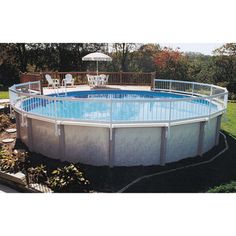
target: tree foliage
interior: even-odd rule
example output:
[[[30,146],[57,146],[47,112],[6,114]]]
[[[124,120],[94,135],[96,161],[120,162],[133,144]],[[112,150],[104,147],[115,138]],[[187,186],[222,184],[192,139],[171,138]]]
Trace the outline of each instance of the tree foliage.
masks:
[[[226,86],[230,93],[230,97],[235,97],[236,91],[236,43],[227,43],[222,46],[214,51],[215,56],[212,58],[214,58],[215,66],[215,79],[217,83],[221,85]]]
[[[165,79],[186,80],[187,78],[187,62],[185,57],[182,53],[177,50],[173,50],[169,48],[164,48],[163,50],[159,51],[156,55],[154,59],[156,66],[157,73],[159,78]]]
[[[231,56],[236,56],[236,43],[227,43],[225,44],[219,48],[215,49],[214,52],[215,55],[222,55],[220,56],[224,55]]]
[[[99,63],[99,69],[102,71],[113,71],[150,72],[157,71],[157,78],[164,79],[187,80],[209,83],[213,83],[226,86],[231,93],[236,93],[236,43],[228,43],[215,50],[213,56],[209,56],[198,53],[182,53],[178,50],[173,50],[170,48],[162,48],[157,44],[118,43],[110,44],[106,43],[17,43],[4,43],[0,45],[0,84],[7,86],[19,82],[19,72],[60,71],[95,71],[96,67],[96,63],[82,61],[82,57],[89,53],[100,51],[110,55],[113,60],[108,63]]]
[[[133,64],[131,68],[134,70],[132,71],[150,72],[151,70],[151,72],[156,70],[156,67],[154,59],[156,54],[161,50],[160,46],[157,44],[143,44],[137,51],[133,52],[134,56],[133,57]]]

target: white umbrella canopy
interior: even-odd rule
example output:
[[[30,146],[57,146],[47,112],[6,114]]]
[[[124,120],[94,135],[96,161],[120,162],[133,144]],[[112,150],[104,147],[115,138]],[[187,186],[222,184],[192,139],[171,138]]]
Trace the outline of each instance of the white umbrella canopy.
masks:
[[[112,61],[112,58],[109,56],[103,53],[95,52],[96,53],[91,53],[87,55],[82,58],[83,61],[96,61],[97,63],[97,76],[98,74],[98,61]]]

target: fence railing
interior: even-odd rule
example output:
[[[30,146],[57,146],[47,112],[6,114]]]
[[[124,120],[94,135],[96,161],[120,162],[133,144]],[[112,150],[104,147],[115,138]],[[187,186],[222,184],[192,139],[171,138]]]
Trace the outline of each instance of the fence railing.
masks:
[[[118,85],[146,85],[150,86],[155,78],[155,72],[146,72],[148,73],[140,72],[99,72],[99,74],[104,74],[109,76],[108,84],[113,85],[113,84]],[[64,79],[66,74],[71,74],[75,81],[75,84],[78,85],[88,84],[87,78],[86,76],[87,74],[92,75],[96,75],[96,72],[90,71],[86,71],[88,72],[51,72],[29,73],[21,73],[20,76],[20,81],[21,83],[37,81],[41,81],[42,86],[47,86],[48,84],[45,78],[46,73],[47,74],[51,75],[51,77],[55,79],[59,79],[61,85],[62,79]]]
[[[155,98],[135,99],[137,98],[121,99],[111,98],[107,99],[94,97],[90,98],[77,98],[39,95],[40,87],[40,81],[26,83],[15,85],[9,88],[11,106],[16,110],[22,114],[22,125],[26,124],[26,116],[36,116],[48,119],[56,123],[67,122],[65,121],[76,122],[82,122],[105,123],[110,125],[114,124],[133,123],[166,123],[169,125],[173,122],[177,122],[191,119],[208,118],[226,110],[227,106],[228,91],[224,88],[214,85],[197,83],[193,82],[179,81],[155,80],[154,90],[183,94],[188,95],[183,97],[179,96],[175,98]]]
[[[200,83],[187,81],[164,80],[155,79],[154,81],[154,85],[153,89],[163,91],[174,92],[191,95],[191,96],[208,97],[208,100],[213,102],[215,101],[221,104],[226,108],[227,106],[228,97],[228,93],[227,89],[216,85]]]

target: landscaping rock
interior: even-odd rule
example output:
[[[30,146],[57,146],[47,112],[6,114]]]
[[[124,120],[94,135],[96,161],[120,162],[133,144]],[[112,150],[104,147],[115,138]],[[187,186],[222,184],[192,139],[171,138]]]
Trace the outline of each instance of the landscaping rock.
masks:
[[[4,139],[3,138],[2,143],[11,143],[16,139],[10,138],[6,138],[8,139]]]
[[[16,129],[15,128],[12,128],[4,130],[8,133],[15,133],[16,131]]]

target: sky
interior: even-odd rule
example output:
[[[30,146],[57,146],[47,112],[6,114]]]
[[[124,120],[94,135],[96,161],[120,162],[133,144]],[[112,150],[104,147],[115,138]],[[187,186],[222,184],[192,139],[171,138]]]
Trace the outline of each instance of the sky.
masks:
[[[212,55],[212,51],[217,48],[221,47],[224,43],[160,43],[161,48],[162,47],[166,46],[167,47],[172,47],[170,48],[175,49],[178,47],[180,48],[179,51],[186,52],[190,52],[188,51],[194,52],[198,52],[207,55]]]

